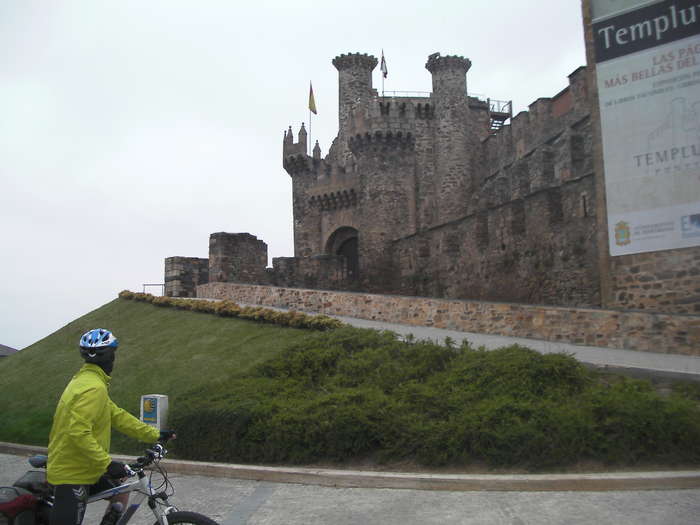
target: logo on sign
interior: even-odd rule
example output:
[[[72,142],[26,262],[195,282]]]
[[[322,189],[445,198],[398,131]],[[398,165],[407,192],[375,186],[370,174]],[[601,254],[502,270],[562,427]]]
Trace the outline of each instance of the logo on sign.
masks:
[[[631,232],[630,227],[628,223],[624,221],[619,221],[615,226],[615,241],[618,246],[624,246],[630,244],[631,240]]]
[[[681,217],[681,233],[683,238],[687,238],[696,237],[700,236],[700,213]]]
[[[145,398],[143,404],[143,422],[157,422],[157,399],[153,398]]]

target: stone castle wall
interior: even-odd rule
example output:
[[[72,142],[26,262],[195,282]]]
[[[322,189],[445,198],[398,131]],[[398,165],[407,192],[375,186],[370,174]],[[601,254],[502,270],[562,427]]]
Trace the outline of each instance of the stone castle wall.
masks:
[[[434,297],[465,298],[565,305],[596,306],[600,304],[596,242],[595,191],[592,163],[592,148],[588,107],[584,102],[586,95],[584,69],[579,69],[570,76],[570,86],[551,99],[540,99],[514,118],[512,123],[494,134],[487,135],[482,142],[481,170],[476,172],[473,180],[470,213],[455,220],[430,228],[394,242],[395,265],[400,276],[399,293]]]
[[[164,295],[172,297],[196,297],[196,286],[209,282],[209,259],[202,258],[182,257],[170,257],[165,259],[165,281]]]
[[[372,71],[378,61],[369,55],[351,54],[338,56],[332,62],[338,70],[340,94],[338,134],[324,158],[317,142],[310,157],[306,131],[303,124],[296,139],[290,126],[283,139],[283,166],[292,179],[295,257],[274,259],[272,268],[266,269],[267,245],[250,234],[213,234],[210,244],[209,275],[210,282],[264,283],[287,287],[313,288],[438,297],[588,307],[604,306],[674,313],[700,313],[700,248],[618,257],[608,256],[600,154],[595,130],[597,122],[595,80],[590,69],[580,68],[569,75],[569,85],[551,98],[540,98],[498,130],[492,129],[490,102],[467,96],[466,74],[472,64],[463,57],[431,55],[426,65],[433,79],[433,92],[425,96],[383,97],[372,86]],[[191,293],[196,281],[189,277],[180,280],[180,293]]]
[[[299,287],[325,289],[347,289],[353,284],[348,280],[346,260],[343,256],[333,256],[322,255],[303,258],[287,257],[273,258],[273,269],[268,272],[270,283],[275,286],[286,287]]]
[[[256,237],[248,233],[228,233],[220,232],[211,234],[209,242],[209,277],[212,282],[234,282],[267,283],[268,279],[265,271],[267,264],[267,245]]]
[[[592,194],[593,181],[590,175],[577,182],[534,192],[521,199],[500,204],[486,210],[395,242],[394,249],[400,282],[398,293],[431,297],[464,298],[559,305],[596,306],[600,304],[597,282],[597,265],[595,245],[595,219],[583,210],[579,200],[583,188]],[[473,239],[472,243],[465,243],[462,239]]]
[[[612,298],[609,305],[616,307],[643,310],[660,311],[672,313],[700,315],[700,248],[688,248],[681,250],[671,250],[622,256],[611,258],[611,286]]]
[[[568,308],[515,304],[453,300],[290,288],[228,283],[211,283],[197,287],[198,296],[216,299],[227,299],[240,303],[286,308],[303,311],[419,326],[429,326],[467,332],[501,335],[641,351],[690,355],[700,355],[700,317],[693,316],[578,308]]]

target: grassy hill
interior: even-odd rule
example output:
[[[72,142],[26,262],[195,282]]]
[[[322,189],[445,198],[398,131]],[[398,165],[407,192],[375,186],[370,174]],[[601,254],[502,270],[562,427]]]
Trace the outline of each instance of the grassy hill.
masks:
[[[563,467],[587,460],[628,465],[641,463],[700,464],[700,389],[682,384],[670,395],[660,396],[648,382],[592,373],[568,355],[542,354],[515,345],[492,351],[421,341],[403,341],[391,333],[345,327],[322,332],[277,326],[169,307],[184,305],[160,299],[151,304],[119,298],[90,313],[17,354],[0,361],[0,440],[45,445],[57,399],[72,375],[82,364],[77,348],[78,337],[90,328],[104,327],[114,331],[121,340],[110,390],[115,403],[137,415],[141,394],[162,393],[170,396],[171,426],[179,432],[173,450],[180,458],[218,461],[291,463],[350,462],[360,459],[416,462],[427,465],[459,465],[474,464],[534,469]],[[142,446],[115,435],[113,451],[138,454]],[[221,303],[220,308],[199,302],[190,304],[229,315],[238,308]]]
[[[0,413],[2,417],[0,440],[46,446],[55,405],[66,384],[83,363],[76,345],[81,335],[91,328],[103,327],[112,330],[120,341],[110,391],[112,399],[120,406],[138,416],[140,395],[160,393],[169,395],[170,406],[174,409],[183,404],[189,391],[247,373],[254,367],[306,335],[306,331],[220,317],[208,314],[158,307],[145,303],[117,299],[80,318],[18,353],[0,360]],[[124,445],[125,440],[116,439],[115,446]]]

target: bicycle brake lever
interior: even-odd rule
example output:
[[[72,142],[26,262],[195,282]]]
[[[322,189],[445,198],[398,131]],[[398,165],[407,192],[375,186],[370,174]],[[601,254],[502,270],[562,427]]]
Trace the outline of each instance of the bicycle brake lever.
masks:
[[[154,458],[161,459],[164,457],[167,452],[167,451],[162,444],[158,443],[155,443],[152,448],[147,450],[147,452],[150,456]]]

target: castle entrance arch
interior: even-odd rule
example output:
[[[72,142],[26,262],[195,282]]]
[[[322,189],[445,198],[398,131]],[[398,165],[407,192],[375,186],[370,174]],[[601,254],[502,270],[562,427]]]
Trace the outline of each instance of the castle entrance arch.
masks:
[[[333,255],[341,255],[345,257],[347,262],[347,272],[349,280],[355,280],[358,278],[359,264],[359,258],[358,241],[359,233],[355,228],[349,227],[341,227],[334,231],[330,236],[326,244],[326,253]]]

